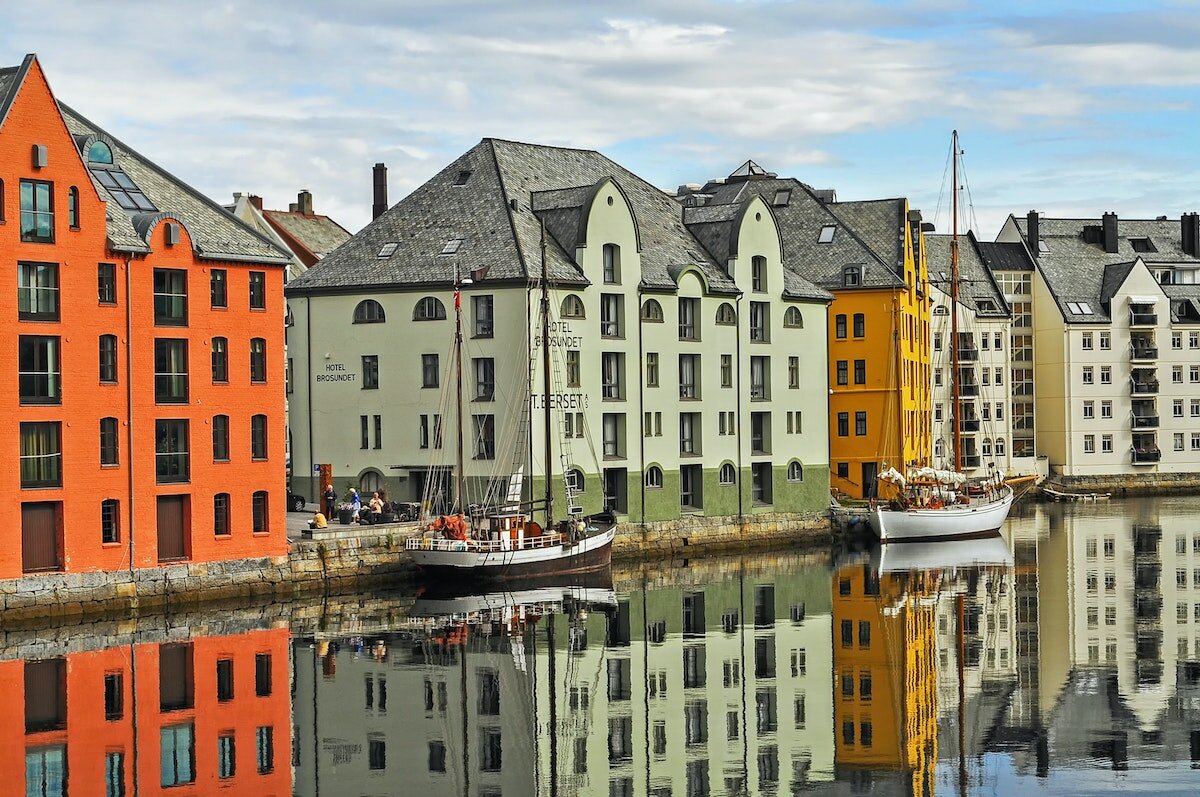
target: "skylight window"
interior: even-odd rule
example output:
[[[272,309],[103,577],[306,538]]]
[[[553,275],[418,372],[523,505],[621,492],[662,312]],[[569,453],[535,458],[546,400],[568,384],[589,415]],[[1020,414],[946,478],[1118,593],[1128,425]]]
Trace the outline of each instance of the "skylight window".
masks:
[[[456,253],[459,249],[462,243],[462,239],[458,238],[453,239],[449,239],[444,246],[440,253],[442,255],[447,255]]]
[[[1038,248],[1040,253],[1045,253],[1050,251],[1046,241],[1044,240],[1039,240],[1038,244]]]
[[[462,186],[468,183],[473,171],[468,170],[463,170],[458,173],[453,183],[454,186]]]
[[[1085,302],[1067,302],[1067,306],[1070,313],[1078,315],[1092,314],[1092,309],[1089,303]]]
[[[789,204],[791,191],[790,189],[781,189],[776,191],[772,204],[775,206],[786,206]]]
[[[835,225],[827,225],[822,227],[818,239],[818,243],[823,244],[829,244],[833,242],[835,233],[837,229]]]
[[[94,162],[90,169],[91,173],[109,193],[121,208],[131,211],[155,211],[156,207],[127,174],[110,163]],[[96,149],[94,144],[92,150]]]
[[[398,243],[394,242],[389,242],[384,244],[379,251],[377,256],[381,258],[390,257],[395,252],[398,247]]]
[[[1145,237],[1141,238],[1129,238],[1130,242],[1134,251],[1140,253],[1157,252],[1157,250],[1150,239]]]

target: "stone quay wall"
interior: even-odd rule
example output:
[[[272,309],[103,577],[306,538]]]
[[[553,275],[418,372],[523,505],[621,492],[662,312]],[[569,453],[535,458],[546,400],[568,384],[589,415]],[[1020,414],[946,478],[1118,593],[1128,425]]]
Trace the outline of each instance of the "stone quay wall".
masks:
[[[293,542],[287,556],[241,559],[221,562],[187,563],[130,571],[47,574],[0,581],[0,618],[6,626],[46,620],[61,622],[77,618],[134,611],[176,611],[203,603],[268,598],[281,601],[313,593],[340,593],[370,587],[402,587],[414,581],[418,573],[404,549],[404,541],[416,532],[411,523],[403,526],[377,527],[355,537],[332,535],[328,539]],[[621,561],[684,559],[713,554],[829,541],[831,523],[826,515],[758,514],[740,518],[687,517],[672,521],[620,525],[614,544],[614,559]]]
[[[1115,495],[1153,495],[1179,492],[1200,493],[1200,473],[1152,473],[1068,476],[1053,474],[1044,483],[1053,489],[1063,492],[1086,493],[1100,493],[1109,492]]]

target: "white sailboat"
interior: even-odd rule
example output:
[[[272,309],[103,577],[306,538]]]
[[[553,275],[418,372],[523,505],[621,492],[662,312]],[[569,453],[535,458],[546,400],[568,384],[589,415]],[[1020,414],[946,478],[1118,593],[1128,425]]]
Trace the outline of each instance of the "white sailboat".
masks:
[[[952,419],[951,468],[946,470],[929,468],[914,469],[905,475],[891,468],[877,477],[897,487],[900,495],[889,501],[874,501],[867,521],[882,542],[913,540],[950,539],[987,535],[999,530],[1006,519],[1015,497],[1014,490],[998,472],[972,485],[958,467],[961,448],[958,312],[960,284],[958,226],[958,135],[956,129],[952,135],[952,226],[950,292],[951,305],[949,316],[951,324],[950,345],[952,364],[950,370]]]

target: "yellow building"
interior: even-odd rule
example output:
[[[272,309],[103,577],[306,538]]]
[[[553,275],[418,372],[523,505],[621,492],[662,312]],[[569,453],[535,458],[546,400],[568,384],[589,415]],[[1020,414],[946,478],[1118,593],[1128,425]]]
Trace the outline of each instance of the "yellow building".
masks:
[[[842,565],[835,573],[832,588],[835,760],[838,776],[852,778],[854,768],[895,771],[906,783],[905,794],[933,795],[937,753],[937,692],[935,608],[933,602],[921,599],[935,593],[934,574],[876,574],[863,564]]]
[[[831,487],[852,497],[868,497],[876,487],[876,475],[887,468],[927,463],[932,453],[931,427],[929,315],[931,305],[921,215],[902,198],[857,202],[836,202],[832,191],[818,191],[795,179],[782,179],[749,161],[727,178],[682,186],[678,197],[685,205],[698,206],[738,201],[755,194],[770,204],[780,232],[789,269],[835,296],[829,311],[828,375]]]

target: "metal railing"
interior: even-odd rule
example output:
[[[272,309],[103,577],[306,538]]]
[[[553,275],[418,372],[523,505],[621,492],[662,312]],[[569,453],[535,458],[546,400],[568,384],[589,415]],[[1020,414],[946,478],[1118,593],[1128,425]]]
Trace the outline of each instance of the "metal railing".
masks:
[[[1136,449],[1138,448],[1131,449],[1132,464],[1152,464],[1161,461],[1161,450],[1156,447],[1152,448]]]
[[[485,553],[489,552],[512,551],[538,549],[560,544],[564,541],[562,534],[553,534],[525,538],[521,541],[513,540],[463,540],[428,537],[411,537],[405,541],[405,550],[416,550],[454,552],[468,551]]]

